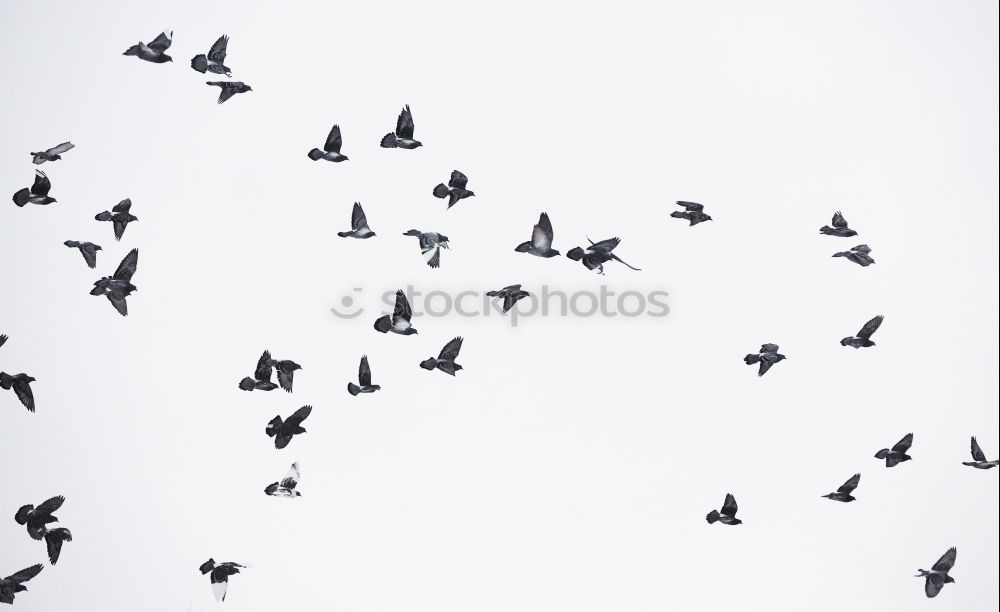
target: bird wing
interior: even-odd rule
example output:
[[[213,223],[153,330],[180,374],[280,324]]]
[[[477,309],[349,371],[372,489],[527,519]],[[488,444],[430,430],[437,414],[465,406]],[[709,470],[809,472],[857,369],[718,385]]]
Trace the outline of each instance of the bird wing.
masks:
[[[938,574],[929,574],[926,576],[925,587],[925,593],[928,598],[932,598],[936,596],[944,586],[944,577]]]
[[[532,237],[531,241],[534,248],[541,250],[548,250],[551,246],[553,239],[553,230],[547,213],[541,213],[538,224],[533,227]]]
[[[832,225],[837,228],[843,229],[848,227],[848,223],[840,211],[836,211],[832,218]]]
[[[172,32],[169,33],[165,31],[159,34],[154,40],[146,45],[148,48],[161,53],[167,50],[171,46],[172,40]]]
[[[79,249],[85,260],[89,268],[96,268],[96,261],[97,253],[95,248],[82,245]]]
[[[359,384],[362,386],[369,386],[371,383],[371,373],[369,363],[366,355],[360,359],[358,378],[359,376]]]
[[[297,410],[285,420],[285,425],[289,427],[297,426],[309,416],[312,410],[312,406],[306,405]]]
[[[595,251],[600,251],[609,252],[616,248],[620,242],[620,238],[615,237],[613,238],[604,240],[596,243],[592,243],[591,249]]]
[[[129,282],[136,271],[137,267],[138,251],[135,247],[126,255],[120,263],[113,276],[114,279]]]
[[[397,290],[395,304],[393,314],[393,320],[402,319],[408,321],[411,319],[412,315],[411,307],[405,295],[402,290]]]
[[[126,198],[115,205],[112,209],[113,212],[122,213],[129,213],[132,203],[130,198]]]
[[[453,170],[450,177],[449,183],[449,187],[456,189],[465,189],[468,181],[468,177],[461,172],[457,170]]]
[[[40,170],[36,170],[34,182],[30,190],[31,194],[43,197],[47,196],[51,188],[51,184],[46,174]]]
[[[859,483],[860,479],[860,474],[855,474],[847,481],[843,485],[838,488],[838,492],[842,493],[849,494],[856,489]]]
[[[236,89],[232,87],[228,86],[228,84],[224,82],[216,82],[210,83],[221,87],[220,95],[217,100],[217,104],[221,104],[230,99],[236,93]]]
[[[515,284],[517,285],[512,285],[504,287],[501,291],[504,292],[510,293],[519,291],[521,286],[520,284]]]
[[[685,208],[686,211],[691,212],[701,212],[704,207],[702,204],[692,202],[682,201],[677,201],[676,204]]]
[[[438,359],[451,361],[457,358],[459,354],[463,341],[463,337],[455,337],[444,346],[439,354]]]
[[[61,154],[75,147],[71,142],[67,141],[46,150],[45,153],[49,155]]]
[[[957,548],[952,547],[936,562],[932,568],[933,571],[940,572],[946,574],[951,570],[955,563],[957,555]]]
[[[864,325],[858,333],[857,336],[864,339],[869,339],[881,325],[883,320],[883,315],[877,315],[865,323]]]
[[[738,510],[737,503],[733,494],[727,493],[723,506],[721,510],[721,514],[729,516],[735,516]]]
[[[37,564],[21,570],[5,578],[4,581],[10,583],[19,584],[27,581],[38,575],[43,568],[43,564]]]
[[[123,316],[128,316],[126,296],[118,291],[113,291],[110,293],[106,294],[109,300],[117,311]]]
[[[213,572],[212,589],[217,601],[221,602],[225,600],[228,584],[228,580],[225,576],[222,582],[217,582],[214,580],[215,576]]]
[[[975,461],[986,461],[985,455],[978,443],[975,437],[971,437],[971,452],[972,456]]]
[[[367,219],[360,203],[356,202],[355,201],[352,212],[352,229],[357,230],[367,226]]]
[[[113,228],[116,240],[120,240],[122,237],[126,228],[128,221],[119,217],[113,218]]]
[[[759,367],[758,376],[761,377],[773,366],[775,362],[768,360],[759,360]]]
[[[279,367],[277,370],[277,374],[278,382],[281,388],[288,392],[291,392],[293,387],[293,372],[284,370]]]
[[[866,254],[870,253],[872,249],[866,244],[855,246],[852,250],[862,254]]]
[[[52,497],[43,502],[35,508],[35,513],[41,515],[49,515],[59,509],[65,501],[65,499],[62,495]]]
[[[7,341],[8,337],[5,335],[0,335],[0,346],[1,346]]]
[[[221,35],[215,42],[207,55],[210,60],[222,64],[225,60],[227,51],[228,37],[227,35]]]
[[[331,130],[327,138],[324,148],[327,152],[333,152],[339,154],[342,146],[342,137],[339,125],[334,125]]]
[[[410,140],[413,138],[414,126],[412,115],[409,105],[406,105],[402,110],[399,115],[395,132],[398,138]]]
[[[280,486],[291,489],[295,487],[300,479],[300,468],[298,463],[294,461],[284,479],[280,482]]]
[[[779,349],[779,345],[771,343],[761,345],[760,353],[776,353]]]
[[[891,450],[894,452],[904,453],[911,447],[913,440],[913,433],[908,433],[893,446]]]
[[[21,379],[13,380],[12,386],[16,395],[23,405],[31,412],[35,412],[35,407],[33,395],[28,381]]]
[[[265,350],[262,354],[258,361],[254,374],[255,379],[262,381],[270,381],[272,374],[272,366],[270,365],[271,357],[269,350]]]

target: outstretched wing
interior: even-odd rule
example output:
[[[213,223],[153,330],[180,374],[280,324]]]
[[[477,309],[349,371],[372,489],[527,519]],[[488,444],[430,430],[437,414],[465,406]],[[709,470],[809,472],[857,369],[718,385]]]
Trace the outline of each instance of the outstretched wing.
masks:
[[[146,45],[149,48],[161,53],[167,50],[171,46],[172,40],[172,32],[163,31],[154,40]]]
[[[34,182],[30,190],[33,195],[43,197],[47,196],[51,188],[51,184],[46,174],[40,170],[36,170]]]
[[[352,229],[357,230],[367,226],[367,219],[360,203],[356,202],[355,201],[352,212]]]
[[[120,213],[128,213],[132,204],[130,198],[126,198],[115,205],[112,209],[113,212]]]
[[[312,410],[312,406],[306,405],[297,410],[285,420],[285,425],[289,427],[297,426],[309,416]]]
[[[974,435],[971,439],[971,452],[972,456],[975,461],[986,461],[985,455],[978,443]]]
[[[43,568],[42,564],[37,564],[21,570],[14,574],[7,577],[5,581],[10,583],[19,584],[27,581],[38,575]]]
[[[761,345],[760,353],[777,353],[780,347],[776,344],[770,343]]]
[[[604,240],[596,243],[592,243],[591,248],[592,250],[609,252],[616,248],[620,242],[620,238],[616,237]]]
[[[883,315],[877,315],[864,324],[864,325],[858,333],[857,336],[864,339],[869,339],[881,325],[883,320]]]
[[[227,51],[228,37],[227,35],[221,35],[215,42],[207,55],[210,60],[222,64],[225,60]]]
[[[128,316],[126,296],[119,291],[112,291],[106,294],[107,297],[117,312],[123,316]]]
[[[543,250],[548,250],[551,246],[554,234],[552,226],[547,213],[542,212],[540,216],[538,224],[534,226],[532,234],[532,244],[536,249]]]
[[[455,359],[458,357],[463,341],[463,337],[455,337],[444,346],[439,354],[438,360],[446,360],[450,361]]]
[[[280,480],[280,486],[290,489],[294,489],[300,479],[300,468],[298,463],[294,461],[284,479]]]
[[[63,153],[75,147],[71,142],[68,141],[46,150],[46,154],[50,155],[54,155]]]
[[[254,374],[255,379],[262,381],[270,381],[272,374],[272,367],[269,363],[271,360],[271,355],[269,350],[265,350],[262,354],[258,361]]]
[[[951,570],[955,563],[957,555],[957,548],[952,547],[936,562],[932,568],[933,571],[939,572],[947,574]]]
[[[412,315],[411,307],[405,295],[402,290],[397,290],[393,316],[393,320],[402,319],[408,321],[411,319]]]
[[[35,412],[35,405],[32,391],[31,390],[29,382],[23,379],[17,379],[13,381],[12,386],[16,396],[27,409],[31,412]]]
[[[682,201],[677,201],[676,204],[685,208],[686,211],[691,212],[701,212],[704,208],[702,204],[692,202]]]
[[[833,227],[841,229],[848,228],[848,223],[839,210],[833,215],[832,222]]]
[[[838,492],[842,493],[849,494],[854,491],[857,487],[859,483],[860,479],[860,474],[856,474],[853,476],[840,487],[838,488]]]
[[[871,252],[871,248],[865,244],[855,246],[852,250],[863,254],[867,254]]]
[[[737,503],[734,496],[730,493],[727,493],[723,506],[721,510],[721,514],[729,516],[733,516],[737,513],[738,509]]]
[[[129,282],[136,271],[138,255],[138,250],[134,248],[125,256],[114,273],[113,277],[114,279]]]
[[[40,515],[47,515],[56,511],[61,507],[65,500],[63,496],[55,496],[46,500],[36,507],[35,512]]]
[[[465,189],[468,181],[468,177],[458,170],[454,170],[451,174],[449,182],[449,187],[456,189]]]
[[[342,138],[341,131],[338,125],[335,124],[332,128],[325,143],[324,149],[328,152],[340,153],[342,145]]]
[[[928,574],[925,583],[925,593],[928,598],[932,598],[936,596],[944,586],[944,577],[939,574]]]
[[[911,446],[913,441],[913,433],[908,433],[891,448],[893,452],[905,453]]]
[[[410,108],[407,104],[402,110],[399,115],[395,132],[398,138],[403,139],[412,140],[414,131],[414,124]]]
[[[359,384],[362,386],[369,386],[371,383],[371,373],[369,363],[366,355],[361,358],[359,366]]]

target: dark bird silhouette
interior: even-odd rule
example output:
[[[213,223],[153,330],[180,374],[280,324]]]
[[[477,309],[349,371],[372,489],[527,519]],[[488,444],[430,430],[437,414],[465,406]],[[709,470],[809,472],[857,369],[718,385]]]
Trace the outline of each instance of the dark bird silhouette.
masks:
[[[65,500],[63,496],[54,496],[36,507],[30,504],[20,507],[15,515],[15,520],[17,524],[26,526],[28,534],[35,540],[45,540],[49,559],[51,564],[55,565],[59,558],[63,542],[73,541],[71,533],[67,528],[50,529],[48,525],[59,520],[52,513],[60,508]]]
[[[94,269],[96,266],[97,251],[102,250],[102,247],[90,242],[81,242],[70,240],[64,242],[65,246],[78,249],[82,255],[89,268]]]
[[[856,336],[851,336],[843,338],[840,342],[842,346],[851,346],[855,348],[868,347],[876,346],[874,342],[869,338],[878,330],[884,319],[883,315],[877,315],[865,323]]]
[[[113,276],[103,278],[94,282],[94,287],[89,294],[96,296],[105,295],[120,314],[124,317],[128,315],[126,298],[138,289],[131,283],[131,279],[137,269],[138,249],[132,249],[121,261]]]
[[[822,234],[840,237],[849,237],[856,236],[857,232],[854,230],[849,228],[846,220],[840,211],[838,211],[833,215],[832,222],[832,226],[824,226],[820,229],[820,233]]]
[[[349,383],[347,389],[352,396],[356,396],[361,393],[371,393],[380,390],[380,385],[373,385],[371,382],[371,372],[367,356],[365,354],[360,360],[358,376],[359,384]]]
[[[210,574],[210,580],[212,589],[217,601],[221,602],[225,600],[228,585],[229,577],[239,573],[241,568],[247,568],[251,566],[232,562],[217,563],[211,558],[199,567],[199,571],[203,574]]]
[[[411,326],[412,311],[408,301],[402,290],[397,290],[395,300],[393,315],[385,315],[377,319],[374,324],[374,328],[378,331],[384,333],[391,332],[403,335],[409,335],[416,334],[417,330]]]
[[[834,492],[821,496],[829,499],[845,503],[855,501],[856,498],[850,494],[858,487],[860,479],[860,474],[855,474]]]
[[[876,458],[885,460],[886,467],[891,468],[902,462],[909,461],[912,457],[906,454],[913,442],[913,433],[908,433],[891,448],[884,448],[878,451],[875,455]]]
[[[956,582],[949,574],[955,563],[957,555],[957,549],[952,547],[933,565],[931,570],[918,569],[918,574],[914,577],[925,577],[925,593],[928,598],[936,597],[945,584]]]
[[[222,104],[235,95],[253,91],[250,86],[240,81],[210,81],[205,83],[211,86],[216,86],[221,88],[220,94],[217,100],[217,104]]]
[[[974,436],[971,439],[971,454],[974,461],[968,462],[963,462],[963,465],[974,467],[978,469],[989,469],[1000,465],[1000,461],[996,460],[987,460],[985,455]]]
[[[292,498],[301,496],[300,492],[295,489],[300,478],[300,468],[298,462],[294,462],[285,477],[280,481],[272,483],[265,488],[265,494],[271,496]]]
[[[23,584],[38,575],[44,567],[40,564],[36,564],[4,578],[0,579],[0,603],[13,604],[16,593],[23,592],[29,590]]]
[[[131,56],[136,56],[140,59],[154,63],[164,63],[173,61],[171,57],[164,52],[171,46],[172,40],[172,32],[168,32],[164,31],[148,44],[140,42],[126,50],[122,55]]]
[[[12,375],[5,372],[0,372],[0,389],[7,390],[13,389],[14,393],[24,406],[31,412],[35,412],[35,404],[32,391],[30,387],[30,383],[35,381],[36,379],[24,373],[14,374]]]
[[[866,267],[876,262],[869,254],[872,249],[867,245],[863,244],[855,247],[848,251],[837,252],[831,257],[843,257],[863,267]]]
[[[431,371],[436,368],[455,377],[456,372],[464,367],[455,362],[461,349],[463,341],[463,337],[455,337],[442,348],[437,359],[432,357],[420,363],[420,367]]]
[[[547,213],[542,212],[538,222],[533,228],[531,240],[520,244],[515,249],[516,252],[528,253],[537,256],[547,258],[558,256],[560,252],[551,248],[554,236],[553,229]]]
[[[531,296],[529,292],[520,289],[521,285],[517,284],[505,287],[503,289],[487,292],[486,295],[490,297],[503,298],[503,313],[507,313],[519,299]]]
[[[270,391],[279,387],[271,381],[273,369],[271,365],[272,359],[269,351],[265,350],[259,359],[253,377],[246,377],[241,380],[238,385],[241,390],[248,391],[258,390],[265,391]]]
[[[728,493],[725,498],[723,507],[719,510],[713,510],[706,515],[706,519],[709,524],[717,522],[728,525],[738,525],[743,522],[735,516],[738,510],[737,502],[732,494]]]
[[[40,152],[31,152],[33,164],[42,164],[48,161],[56,161],[62,159],[61,154],[66,152],[76,147],[71,142],[67,141],[53,147]]]
[[[597,269],[599,274],[604,274],[603,264],[613,260],[618,261],[633,270],[640,271],[640,269],[629,265],[612,252],[617,247],[620,242],[620,238],[612,238],[595,243],[587,237],[591,245],[585,250],[579,247],[575,247],[567,253],[567,257],[575,261],[581,261],[586,268],[590,270]]]
[[[296,411],[285,420],[278,415],[271,420],[268,424],[266,430],[267,435],[274,438],[274,444],[276,449],[281,449],[285,448],[295,435],[306,433],[306,429],[301,427],[301,423],[311,414],[312,407],[307,405],[302,407]]]
[[[278,360],[270,359],[267,365],[277,370],[277,376],[280,387],[287,392],[292,392],[294,371],[302,369],[300,365],[290,360]]]
[[[224,65],[227,52],[228,39],[228,35],[222,35],[212,45],[207,55],[200,54],[191,59],[191,67],[195,70],[203,74],[207,72],[224,75],[228,77],[232,77],[231,69]]]
[[[352,225],[352,231],[338,232],[338,236],[343,238],[350,237],[361,239],[366,239],[376,235],[370,228],[365,214],[360,203],[355,202],[353,206],[351,223]]]
[[[389,133],[384,136],[379,145],[383,148],[393,148],[414,149],[423,145],[422,143],[413,139],[414,128],[414,124],[410,108],[407,104],[400,113],[397,122],[395,133]]]
[[[327,138],[323,151],[317,148],[313,148],[308,154],[308,157],[314,161],[322,159],[333,162],[341,162],[350,159],[346,156],[341,154],[342,140],[341,130],[339,125],[334,125]]]
[[[35,178],[31,187],[21,189],[14,194],[12,200],[18,207],[22,207],[29,203],[39,205],[47,205],[58,201],[48,195],[51,188],[51,183],[45,173],[40,170],[35,170]]]
[[[412,236],[418,238],[422,255],[425,257],[427,265],[435,269],[440,266],[440,249],[449,249],[449,240],[447,236],[434,232],[422,232],[416,229],[412,229],[402,234],[405,236]]]
[[[775,364],[785,359],[784,355],[778,353],[779,345],[769,343],[762,345],[758,354],[747,354],[744,359],[745,362],[748,366],[759,362],[759,367],[758,376],[762,376]]]
[[[0,335],[0,347],[1,347],[5,344],[8,339],[9,338],[5,335]]]
[[[693,226],[706,221],[712,221],[712,217],[703,212],[704,206],[698,203],[683,201],[677,201],[676,204],[684,208],[685,212],[677,211],[671,212],[671,217],[676,218],[685,219],[689,221],[689,226]]]
[[[448,185],[441,183],[436,186],[433,190],[433,195],[438,198],[448,198],[448,207],[449,209],[460,200],[477,195],[473,191],[466,189],[468,177],[458,170],[454,170],[451,175]]]
[[[131,214],[130,210],[132,203],[130,198],[126,198],[113,207],[111,211],[104,211],[94,216],[95,220],[105,222],[109,221],[113,223],[113,227],[116,240],[120,240],[122,237],[126,228],[130,222],[138,221],[138,218]]]

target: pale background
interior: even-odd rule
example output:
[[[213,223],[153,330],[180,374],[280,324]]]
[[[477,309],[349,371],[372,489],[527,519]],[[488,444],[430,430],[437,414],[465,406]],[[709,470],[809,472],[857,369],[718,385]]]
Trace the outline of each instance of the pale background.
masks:
[[[0,4],[2,110],[0,181],[6,198],[33,179],[29,152],[71,139],[78,147],[46,169],[59,203],[48,207],[0,205],[0,331],[11,339],[0,351],[0,369],[34,374],[38,414],[25,412],[11,392],[0,393],[4,483],[0,491],[0,569],[5,575],[46,558],[12,518],[17,506],[63,493],[68,500],[58,515],[76,537],[15,603],[23,611],[199,611],[219,608],[197,566],[209,557],[256,564],[231,583],[225,610],[477,611],[998,609],[998,473],[964,468],[971,433],[993,459],[1000,455],[997,409],[997,7],[995,2],[762,2],[468,3],[29,2]],[[498,317],[417,319],[418,337],[382,336],[371,329],[384,291],[411,284],[421,289],[484,290],[515,282],[571,290],[669,290],[671,315],[657,319],[530,319],[513,329]],[[564,258],[545,260],[513,253],[543,209],[552,215],[557,250],[620,234],[619,254],[643,272],[610,264],[605,280]],[[231,35],[228,65],[255,90],[216,106],[217,91],[187,65],[222,33]],[[237,391],[264,348],[303,364],[292,394]],[[141,253],[127,320],[87,290],[135,245]],[[954,583],[929,602],[914,574],[951,546],[959,547]],[[268,419],[313,404],[306,434],[277,452],[263,433]],[[404,103],[412,105],[420,151],[388,151],[377,148]],[[422,264],[409,227],[445,232],[454,242],[438,271]],[[459,333],[467,338],[457,379],[416,367]],[[155,66],[120,53],[173,28],[175,63]],[[479,196],[448,211],[429,192],[457,167]],[[139,218],[119,245],[94,215],[126,197]],[[764,342],[777,342],[789,358],[760,380],[741,358]],[[269,499],[262,487],[283,475],[293,459],[302,463],[301,500]],[[837,344],[878,312],[887,315],[875,349],[856,351]],[[362,242],[339,239],[354,200],[363,201],[377,238]],[[871,454],[915,431],[914,461],[888,471]],[[306,159],[338,121],[349,162],[337,165]],[[344,390],[366,351],[382,392],[352,399]],[[704,202],[716,221],[692,228],[667,216],[678,198]],[[707,526],[703,517],[731,491],[739,498],[743,527]],[[365,315],[345,323],[327,310],[354,287],[364,287]],[[816,233],[838,208],[862,234],[855,240]],[[857,470],[863,474],[856,504],[820,499]],[[864,269],[829,255],[864,241],[878,264]],[[93,272],[63,240],[91,240],[105,247]]]

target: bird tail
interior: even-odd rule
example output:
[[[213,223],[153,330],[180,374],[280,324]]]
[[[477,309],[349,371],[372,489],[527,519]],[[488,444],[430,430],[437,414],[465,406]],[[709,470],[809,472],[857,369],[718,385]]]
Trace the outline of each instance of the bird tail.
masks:
[[[529,241],[519,244],[515,249],[516,252],[529,252],[532,247],[532,243]]]
[[[821,234],[830,235],[834,235],[834,229],[828,226],[823,226],[819,230]]]
[[[751,365],[760,362],[760,355],[756,354],[747,354],[744,359],[744,360],[747,365]]]
[[[679,211],[673,211],[670,216],[673,218],[688,219],[689,219],[689,217],[688,213]]]
[[[308,154],[308,156],[311,160],[316,161],[322,158],[324,154],[322,151],[317,148],[313,148]]]
[[[277,434],[283,423],[282,419],[280,415],[273,418],[268,424],[266,430],[266,434],[270,437],[275,437]]]
[[[427,370],[433,370],[437,365],[437,360],[433,358],[428,358],[430,359],[425,360],[420,363],[420,367]]]
[[[614,259],[629,268],[636,271],[641,271],[641,269],[634,267],[627,263],[617,256],[612,254],[613,259]]]
[[[72,541],[72,536],[70,531],[65,528],[57,528],[46,532],[44,536],[46,543],[49,559],[53,566],[57,563],[61,550],[63,541]]]
[[[109,221],[112,217],[112,213],[108,211],[104,211],[94,216],[95,220],[102,221]]]
[[[838,252],[834,254],[833,253],[832,257],[845,257],[849,255],[849,253],[847,252]]]
[[[133,45],[124,52],[123,55],[128,56],[137,56],[139,52],[139,45]]]
[[[709,524],[713,524],[719,520],[720,514],[717,510],[713,510],[706,515],[706,519]]]
[[[191,67],[200,73],[205,74],[207,70],[208,66],[208,61],[206,55],[200,54],[191,59]]]
[[[449,193],[448,187],[442,183],[434,187],[433,191],[433,195],[438,198],[444,198],[448,197]]]
[[[385,148],[397,148],[397,144],[396,139],[394,133],[388,133],[381,139],[380,147]]]
[[[357,385],[353,383],[348,383],[347,389],[349,393],[353,396],[357,396],[361,392],[361,388]]]
[[[584,256],[584,252],[582,248],[578,247],[575,247],[566,253],[567,257],[575,261],[580,261]]]
[[[80,242],[72,240],[68,240],[64,242],[65,246],[73,248],[76,248],[80,246]]]
[[[886,459],[886,458],[889,454],[890,450],[888,449],[882,449],[875,454],[875,458],[880,459]]]
[[[339,232],[336,234],[340,237],[344,238],[352,236],[355,233],[352,231],[348,231],[344,232]]]
[[[256,383],[254,379],[249,377],[245,377],[240,381],[238,386],[242,390],[247,391],[251,391],[255,389]]]
[[[27,188],[23,188],[15,193],[13,196],[13,201],[18,207],[22,207],[26,205],[30,198],[30,190]]]
[[[20,525],[25,525],[28,519],[30,511],[34,509],[34,506],[29,504],[19,508],[15,515],[15,521]]]
[[[384,315],[376,320],[374,324],[374,328],[378,331],[382,333],[386,333],[390,330],[391,326],[391,319],[389,315]]]

